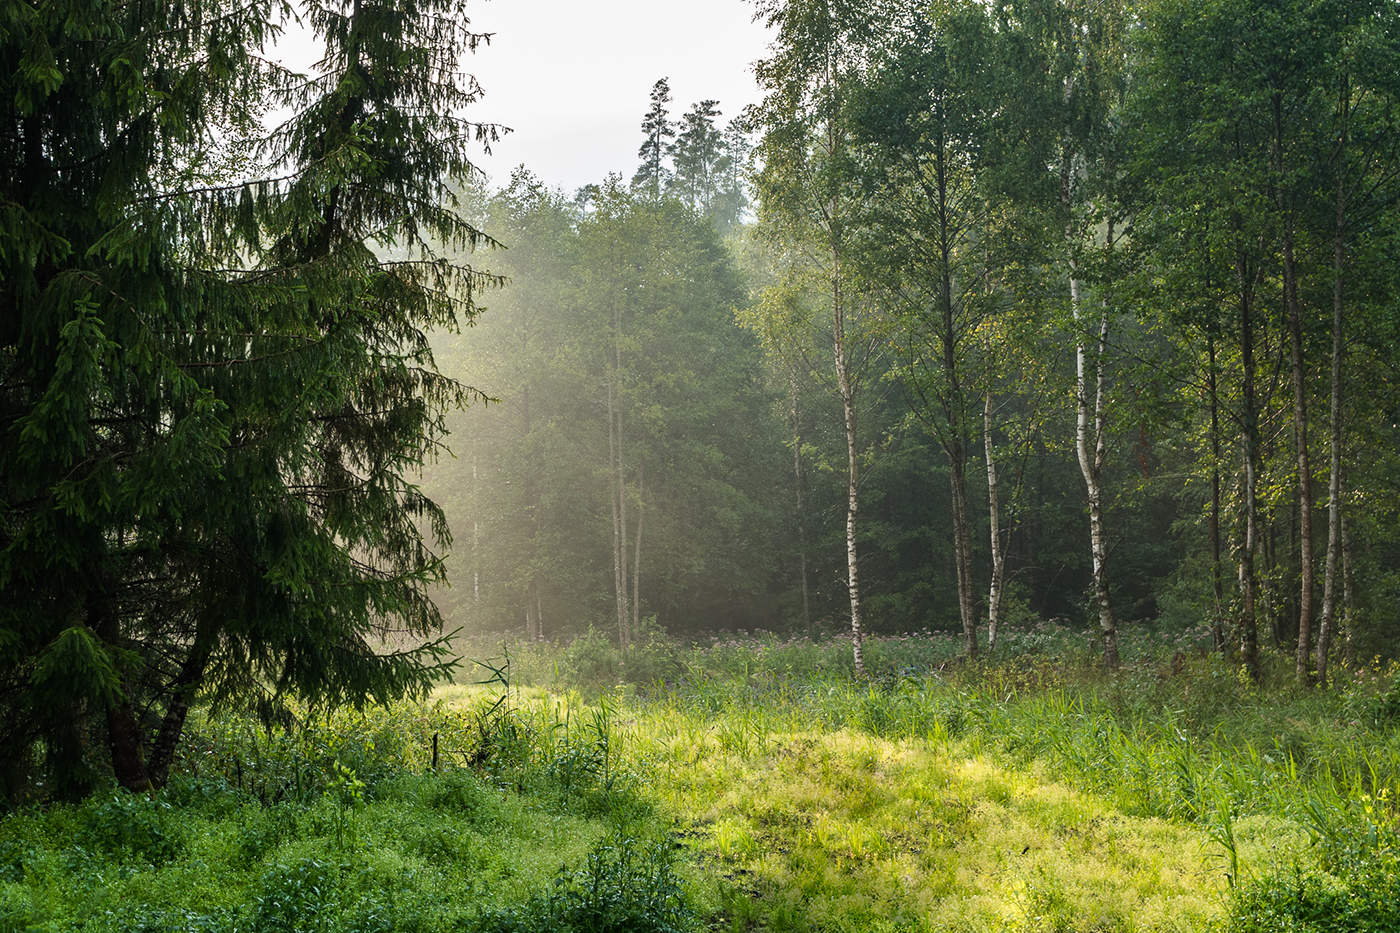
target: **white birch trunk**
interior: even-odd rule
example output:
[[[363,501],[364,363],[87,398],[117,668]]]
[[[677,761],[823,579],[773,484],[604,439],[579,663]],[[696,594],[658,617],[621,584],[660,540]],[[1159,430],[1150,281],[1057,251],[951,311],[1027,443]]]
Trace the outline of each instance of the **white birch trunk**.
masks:
[[[1242,600],[1242,610],[1239,629],[1241,655],[1250,677],[1257,682],[1260,676],[1258,648],[1258,618],[1259,582],[1256,567],[1256,555],[1258,551],[1258,511],[1257,492],[1259,452],[1258,408],[1255,387],[1253,288],[1246,262],[1242,256],[1236,258],[1240,292],[1240,328],[1242,375],[1243,415],[1242,437],[1244,482],[1242,507],[1244,514],[1244,540],[1239,557],[1239,577]]]
[[[994,451],[991,392],[987,392],[984,398],[984,439],[987,479],[989,526],[991,553],[991,576],[988,595],[988,653],[995,653],[999,627],[999,611],[1002,595],[1005,561],[1005,554],[1001,541],[998,478]]]
[[[1072,262],[1070,280],[1072,314],[1076,325],[1076,454],[1086,489],[1090,521],[1093,585],[1105,662],[1110,668],[1116,668],[1119,662],[1116,627],[1109,594],[1103,513],[1102,470],[1105,457],[1105,403],[1103,361],[1108,335],[1108,316],[1106,308],[1101,312],[1096,353],[1093,395],[1091,400],[1087,342],[1084,338],[1081,284]]]
[[[833,267],[832,280],[835,365],[839,391],[841,396],[847,453],[847,496],[846,541],[853,663],[857,676],[864,676],[863,637],[858,569],[857,532],[857,517],[859,509],[858,472],[858,456],[853,386],[849,371],[845,333],[844,311],[841,301],[839,251],[833,248]]]

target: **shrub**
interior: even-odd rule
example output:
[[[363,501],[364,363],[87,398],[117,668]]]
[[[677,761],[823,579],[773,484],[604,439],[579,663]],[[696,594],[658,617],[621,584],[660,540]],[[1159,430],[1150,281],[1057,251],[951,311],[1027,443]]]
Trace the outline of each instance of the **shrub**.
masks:
[[[105,912],[93,921],[97,929],[114,933],[235,933],[239,928],[235,918],[229,911],[223,910],[206,913],[185,909],[155,909],[144,907],[124,907],[119,910]]]
[[[1394,858],[1380,858],[1357,870],[1344,880],[1326,873],[1304,872],[1296,867],[1291,875],[1275,875],[1242,888],[1232,903],[1228,930],[1234,933],[1392,933],[1400,928],[1400,866]]]
[[[622,654],[605,634],[591,627],[585,633],[572,641],[561,653],[560,666],[569,676],[570,681],[584,687],[596,689],[614,686],[621,680],[624,667]]]
[[[421,798],[424,804],[434,809],[448,810],[474,820],[490,811],[491,801],[487,790],[478,777],[470,772],[457,770],[436,775],[422,783]]]
[[[124,792],[116,792],[111,796],[90,801],[78,810],[78,839],[81,846],[103,852],[122,860],[135,860],[158,866],[177,857],[184,845],[171,803],[161,799],[154,800]]]
[[[687,933],[697,928],[695,913],[688,903],[675,871],[675,844],[670,840],[646,842],[617,834],[594,845],[584,866],[575,872],[560,872],[548,897],[538,897],[519,907],[489,913],[480,920],[479,933]]]
[[[335,865],[318,859],[304,859],[291,864],[273,866],[260,880],[254,900],[251,919],[252,928],[263,933],[308,933],[334,930],[338,874]]]

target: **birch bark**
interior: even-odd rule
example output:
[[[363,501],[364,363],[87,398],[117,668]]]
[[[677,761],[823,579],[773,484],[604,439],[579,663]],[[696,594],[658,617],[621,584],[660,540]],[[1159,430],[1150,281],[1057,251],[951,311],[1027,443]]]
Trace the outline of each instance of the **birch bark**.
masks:
[[[998,476],[994,451],[991,392],[986,392],[984,398],[984,441],[987,477],[989,528],[991,555],[991,576],[988,595],[988,654],[995,652],[999,627],[999,609],[1002,596],[1005,562],[1005,553],[1000,532],[1000,507],[998,487]]]

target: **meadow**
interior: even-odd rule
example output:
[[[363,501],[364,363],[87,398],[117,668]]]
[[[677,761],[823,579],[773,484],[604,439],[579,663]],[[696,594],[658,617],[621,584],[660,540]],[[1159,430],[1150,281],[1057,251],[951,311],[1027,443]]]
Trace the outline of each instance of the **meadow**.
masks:
[[[421,703],[310,715],[268,729],[229,712],[199,716],[169,787],[151,798],[111,791],[80,804],[22,807],[0,821],[0,929],[116,931],[839,931],[1400,930],[1400,680],[1394,667],[1362,667],[1329,691],[1299,691],[1280,667],[1258,687],[1191,636],[1134,635],[1121,673],[1102,674],[1081,634],[1042,625],[1012,633],[995,661],[963,664],[953,638],[926,634],[870,641],[866,679],[852,677],[846,643],[755,634],[683,646],[654,633],[625,653],[595,633],[565,645],[464,643],[460,679]]]

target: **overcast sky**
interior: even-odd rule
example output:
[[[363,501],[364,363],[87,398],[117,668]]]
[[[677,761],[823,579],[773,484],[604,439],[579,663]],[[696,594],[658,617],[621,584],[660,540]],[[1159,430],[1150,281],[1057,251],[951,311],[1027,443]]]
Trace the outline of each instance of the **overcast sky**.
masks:
[[[549,184],[570,192],[615,170],[629,179],[636,166],[641,120],[648,106],[650,88],[659,77],[669,77],[673,94],[672,119],[678,118],[695,100],[717,99],[725,123],[758,96],[750,65],[765,55],[767,39],[763,26],[752,21],[752,5],[743,0],[487,0],[476,4],[471,26],[475,31],[496,33],[490,46],[481,48],[467,63],[487,93],[470,115],[473,119],[505,124],[514,130],[480,161],[497,185],[506,182],[513,167],[522,162]]]

